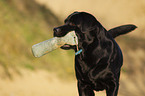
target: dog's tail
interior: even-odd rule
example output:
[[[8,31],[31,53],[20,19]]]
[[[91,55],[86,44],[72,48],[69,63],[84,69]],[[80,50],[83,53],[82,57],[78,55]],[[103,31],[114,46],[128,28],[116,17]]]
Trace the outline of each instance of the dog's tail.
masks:
[[[136,29],[138,27],[132,24],[127,24],[129,25],[124,25],[117,27],[113,28],[108,31],[110,35],[114,38],[118,37],[117,36],[125,34],[130,32]]]

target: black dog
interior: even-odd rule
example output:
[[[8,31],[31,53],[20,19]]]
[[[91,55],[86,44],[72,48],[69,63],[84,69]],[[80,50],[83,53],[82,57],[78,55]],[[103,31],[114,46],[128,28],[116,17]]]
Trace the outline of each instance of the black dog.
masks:
[[[54,29],[54,36],[59,37],[65,36],[67,33],[74,30],[78,38],[78,45],[75,46],[67,45],[62,46],[63,49],[74,49],[76,53],[75,60],[75,67],[76,75],[78,82],[78,84],[79,96],[94,96],[94,90],[96,91],[100,91],[105,89],[106,91],[107,96],[117,96],[119,85],[120,70],[123,63],[123,58],[122,53],[118,45],[114,39],[117,36],[127,33],[132,30],[133,30],[137,27],[133,25],[128,25],[115,28],[108,31],[97,21],[95,17],[88,13],[82,12],[74,12],[66,18],[65,23],[65,25],[55,28]]]

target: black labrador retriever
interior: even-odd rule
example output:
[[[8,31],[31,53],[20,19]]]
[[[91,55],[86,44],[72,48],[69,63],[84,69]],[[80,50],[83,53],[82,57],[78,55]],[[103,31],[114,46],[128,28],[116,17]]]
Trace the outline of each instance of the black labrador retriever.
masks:
[[[94,96],[94,90],[97,91],[106,90],[106,92],[107,96],[117,96],[119,85],[119,80],[121,67],[123,63],[123,58],[121,50],[118,45],[114,39],[116,37],[122,34],[128,33],[136,28],[136,26],[132,25],[128,25],[122,26],[112,29],[108,31],[97,21],[95,17],[88,13],[84,12],[74,12],[66,18],[65,23],[63,26],[61,26],[54,28],[54,36],[56,37],[60,37],[64,36],[69,32],[74,30],[78,38],[78,45],[73,46],[71,45],[65,45],[61,47],[64,49],[74,49],[76,53],[75,54],[75,65],[76,77],[78,81],[78,86],[79,96]]]

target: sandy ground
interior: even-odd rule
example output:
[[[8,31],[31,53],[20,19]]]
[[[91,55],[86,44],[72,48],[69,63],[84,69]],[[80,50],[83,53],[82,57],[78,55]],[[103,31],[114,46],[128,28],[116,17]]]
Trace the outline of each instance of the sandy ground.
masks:
[[[0,96],[78,96],[76,82],[75,80],[71,80],[65,81],[58,78],[55,74],[56,73],[50,73],[46,71],[42,70],[37,71],[23,70],[21,71],[21,75],[15,74],[13,74],[13,78],[12,80],[8,79],[4,79],[0,78]],[[96,96],[105,96],[105,92],[100,92],[96,94],[98,95]]]
[[[32,71],[32,70],[21,69],[21,74],[16,73],[12,71],[11,73],[13,77],[13,79],[5,78],[0,74],[0,96],[78,96],[77,90],[77,86],[76,79],[66,79],[66,80],[58,78],[58,77],[56,74],[56,73],[49,72],[45,70],[36,70]],[[139,82],[134,83],[133,81],[128,78],[129,77],[125,75],[121,75],[120,85],[119,94],[118,96],[145,96],[144,93],[144,84],[143,84]],[[94,96],[106,96],[105,91],[95,92],[96,95]],[[1,73],[2,73],[1,69],[0,72]],[[141,80],[140,78],[139,80]]]

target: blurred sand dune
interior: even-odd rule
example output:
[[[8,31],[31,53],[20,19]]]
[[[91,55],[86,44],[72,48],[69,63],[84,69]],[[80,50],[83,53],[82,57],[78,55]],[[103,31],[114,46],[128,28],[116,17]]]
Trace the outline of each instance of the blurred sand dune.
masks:
[[[0,78],[0,96],[78,96],[76,82],[73,80],[67,81],[69,80],[63,80],[58,78],[55,73],[48,72],[43,70],[35,71],[35,72],[28,70],[26,70],[22,69],[21,71],[21,75],[20,75],[13,73],[14,79],[12,80],[8,79],[2,80]],[[100,96],[104,96],[105,92],[98,92],[100,93],[96,93]]]

